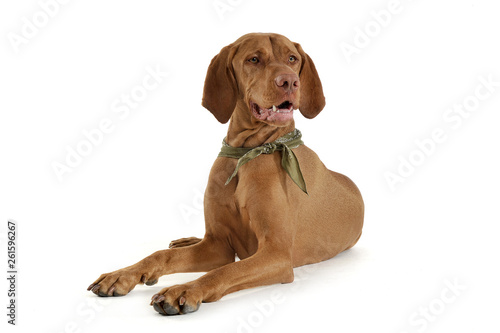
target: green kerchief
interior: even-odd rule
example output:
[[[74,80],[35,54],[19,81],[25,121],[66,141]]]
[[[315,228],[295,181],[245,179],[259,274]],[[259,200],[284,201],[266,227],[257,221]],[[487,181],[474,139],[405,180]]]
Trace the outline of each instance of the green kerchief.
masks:
[[[263,154],[271,154],[277,151],[282,151],[282,157],[281,164],[290,177],[301,190],[307,194],[306,184],[300,169],[299,163],[295,155],[292,150],[303,144],[301,132],[296,129],[295,130],[283,136],[272,142],[253,148],[239,148],[230,146],[224,138],[221,150],[218,156],[238,159],[236,167],[233,173],[226,182],[226,186],[230,182],[237,173],[240,167],[255,158]]]

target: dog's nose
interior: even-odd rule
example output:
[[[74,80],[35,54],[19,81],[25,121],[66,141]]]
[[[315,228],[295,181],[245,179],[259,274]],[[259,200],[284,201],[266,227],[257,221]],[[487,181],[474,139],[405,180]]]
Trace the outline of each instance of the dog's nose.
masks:
[[[284,91],[288,93],[292,93],[296,91],[299,88],[300,84],[299,77],[295,74],[284,74],[280,75],[275,78],[275,82],[278,87],[283,89]]]

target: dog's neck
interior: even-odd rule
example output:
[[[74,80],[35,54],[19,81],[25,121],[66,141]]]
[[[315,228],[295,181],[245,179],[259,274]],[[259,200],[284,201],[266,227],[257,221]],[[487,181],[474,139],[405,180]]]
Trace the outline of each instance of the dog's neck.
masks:
[[[293,120],[289,125],[283,127],[279,127],[266,124],[253,117],[246,103],[240,100],[239,100],[231,117],[226,142],[233,147],[241,147],[250,148],[260,146],[266,143],[272,142],[295,129],[295,125]]]

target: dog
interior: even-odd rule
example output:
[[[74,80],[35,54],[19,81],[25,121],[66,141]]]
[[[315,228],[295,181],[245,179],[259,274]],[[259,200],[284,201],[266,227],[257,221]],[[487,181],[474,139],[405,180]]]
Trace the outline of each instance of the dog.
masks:
[[[294,128],[294,111],[298,110],[305,118],[314,118],[323,110],[325,103],[322,85],[313,61],[300,45],[279,34],[263,33],[251,33],[243,36],[224,48],[212,60],[208,68],[203,91],[202,105],[212,113],[219,122],[226,123],[230,120],[228,131],[221,150],[212,167],[204,197],[204,209],[206,232],[203,239],[193,237],[180,239],[170,243],[169,249],[158,251],[131,266],[101,276],[87,289],[100,296],[124,296],[138,284],[154,285],[162,275],[183,272],[208,272],[194,281],[165,288],[152,297],[151,304],[157,312],[163,315],[186,314],[197,310],[202,302],[213,302],[230,293],[246,288],[279,283],[291,283],[294,279],[293,268],[326,260],[354,246],[361,236],[364,216],[364,203],[358,187],[347,177],[327,169],[314,152],[303,144],[300,131]]]

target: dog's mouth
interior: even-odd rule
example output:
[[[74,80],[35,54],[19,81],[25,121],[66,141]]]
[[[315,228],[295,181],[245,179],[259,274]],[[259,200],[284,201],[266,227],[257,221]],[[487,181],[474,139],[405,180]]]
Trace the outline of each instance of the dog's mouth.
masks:
[[[283,123],[293,119],[293,115],[294,105],[291,101],[286,100],[278,105],[273,105],[268,108],[264,108],[253,102],[250,102],[250,107],[255,118],[256,118],[262,121],[266,121],[274,123]]]

